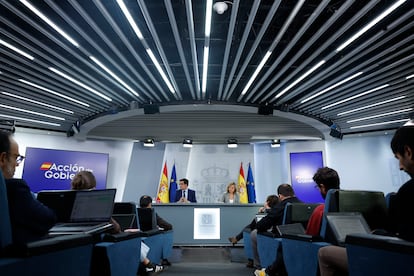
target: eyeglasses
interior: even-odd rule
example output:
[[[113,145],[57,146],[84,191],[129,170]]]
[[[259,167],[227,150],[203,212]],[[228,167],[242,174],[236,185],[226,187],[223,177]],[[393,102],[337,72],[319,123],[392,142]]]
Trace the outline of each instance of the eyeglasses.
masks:
[[[13,154],[7,153],[10,155],[16,158],[16,163],[19,164],[21,164],[24,160],[25,158],[26,157],[19,154],[15,155],[17,154]]]

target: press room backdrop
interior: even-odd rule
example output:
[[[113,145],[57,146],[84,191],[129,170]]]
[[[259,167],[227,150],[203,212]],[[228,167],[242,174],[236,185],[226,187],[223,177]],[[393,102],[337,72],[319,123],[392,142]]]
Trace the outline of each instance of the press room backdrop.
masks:
[[[341,178],[341,187],[345,189],[378,190],[386,193],[397,190],[408,178],[406,174],[399,171],[398,164],[391,151],[389,145],[392,135],[383,135],[364,137],[349,137],[339,140],[283,143],[280,148],[271,148],[268,144],[242,145],[231,153],[227,153],[228,149],[223,145],[218,145],[211,147],[206,147],[202,150],[196,145],[190,150],[184,148],[179,144],[157,144],[155,148],[144,148],[141,144],[130,141],[112,141],[94,140],[78,141],[60,134],[38,131],[30,131],[18,128],[14,136],[20,146],[20,153],[24,155],[27,147],[31,147],[104,153],[109,153],[107,188],[117,188],[116,201],[137,201],[142,194],[156,195],[163,165],[166,159],[170,175],[172,164],[176,164],[178,178],[185,177],[190,178],[190,187],[195,188],[206,180],[200,176],[202,169],[214,166],[227,169],[230,174],[223,181],[236,179],[240,162],[246,166],[248,162],[252,162],[253,172],[255,181],[257,202],[263,203],[267,195],[276,192],[276,186],[283,182],[290,183],[289,153],[296,152],[322,151],[324,164],[337,170]],[[16,177],[22,177],[22,165],[16,169]],[[225,162],[216,156],[229,155]]]

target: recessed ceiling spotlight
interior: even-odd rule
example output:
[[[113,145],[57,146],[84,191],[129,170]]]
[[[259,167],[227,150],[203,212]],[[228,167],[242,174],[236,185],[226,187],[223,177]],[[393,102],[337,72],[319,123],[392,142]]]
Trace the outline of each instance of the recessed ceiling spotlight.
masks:
[[[228,139],[228,148],[237,148],[238,144],[237,139]]]
[[[190,148],[192,147],[192,143],[193,143],[192,139],[187,138],[183,140],[183,147]]]
[[[155,146],[154,139],[150,138],[148,138],[144,140],[143,143],[144,147],[153,147]]]
[[[274,139],[273,141],[272,139],[271,146],[273,148],[280,147],[280,140],[276,139]]]

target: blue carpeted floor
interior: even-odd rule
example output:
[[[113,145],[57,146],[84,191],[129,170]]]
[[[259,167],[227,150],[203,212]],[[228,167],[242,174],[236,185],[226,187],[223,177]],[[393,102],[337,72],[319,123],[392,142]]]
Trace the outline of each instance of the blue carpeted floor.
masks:
[[[253,275],[254,270],[250,268],[246,268],[247,259],[245,258],[243,248],[231,247],[184,247],[180,248],[174,248],[173,253],[170,259],[172,265],[160,274],[164,276],[175,275],[190,275],[205,276],[210,275],[219,276],[223,275],[230,276],[237,275],[242,276]]]

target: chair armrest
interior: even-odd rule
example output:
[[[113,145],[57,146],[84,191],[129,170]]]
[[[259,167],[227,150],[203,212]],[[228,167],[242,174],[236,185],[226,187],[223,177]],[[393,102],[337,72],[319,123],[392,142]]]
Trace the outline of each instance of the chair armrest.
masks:
[[[143,232],[120,232],[122,233],[112,234],[105,234],[102,239],[102,241],[107,242],[117,242],[125,240],[133,239],[134,238],[143,236],[142,233]]]
[[[372,248],[376,248],[385,250],[407,254],[414,255],[414,242],[410,242],[396,237],[385,236],[370,234],[353,234],[351,235],[347,235],[345,242],[350,245],[364,246]]]
[[[275,233],[268,231],[264,232],[257,232],[257,235],[261,235],[273,238],[278,238],[278,237],[280,238],[281,236]]]
[[[314,236],[305,234],[285,234],[287,235],[283,235],[282,238],[297,240],[311,242],[321,242],[323,241],[322,237],[318,236]]]
[[[72,235],[68,235],[56,236],[32,242],[22,245],[13,245],[7,248],[2,256],[9,257],[27,257],[39,255],[76,247],[94,243],[94,239],[92,235],[86,234],[76,234]]]

